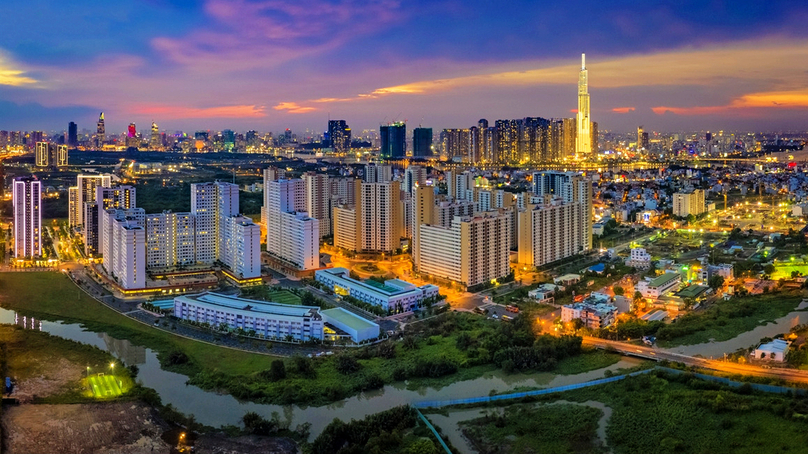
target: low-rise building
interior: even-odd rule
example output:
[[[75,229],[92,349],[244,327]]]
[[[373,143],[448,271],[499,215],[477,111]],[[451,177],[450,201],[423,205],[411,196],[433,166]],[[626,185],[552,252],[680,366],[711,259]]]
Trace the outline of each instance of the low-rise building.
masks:
[[[643,248],[632,248],[629,257],[626,262],[626,266],[634,267],[642,270],[649,269],[651,265],[651,255]]]
[[[434,297],[439,294],[439,287],[430,284],[419,287],[408,282],[396,279],[387,280],[383,283],[370,280],[363,281],[351,278],[349,270],[342,268],[332,268],[315,271],[315,279],[333,289],[337,295],[350,296],[364,302],[378,306],[385,310],[402,311],[410,311],[417,307],[424,299]]]
[[[572,285],[580,281],[581,276],[577,274],[565,274],[554,279],[554,283],[559,284],[566,285],[564,286]]]
[[[318,307],[286,304],[245,299],[232,296],[207,292],[202,294],[177,296],[174,300],[174,316],[180,319],[210,324],[213,328],[225,324],[232,329],[241,329],[248,332],[255,331],[257,336],[272,339],[292,339],[297,341],[320,340],[324,339],[324,320]]]
[[[528,296],[536,300],[542,304],[553,304],[555,292],[561,288],[558,286],[553,284],[545,283],[534,289],[528,292]]]
[[[636,290],[640,292],[644,298],[649,298],[656,299],[668,292],[672,291],[677,289],[681,282],[681,274],[674,272],[669,273],[665,273],[652,279],[647,278],[636,285]]]
[[[607,327],[613,323],[617,313],[617,309],[614,305],[602,302],[597,302],[594,300],[586,300],[583,302],[562,306],[561,317],[562,322],[566,323],[579,318],[587,328],[596,329]]]
[[[789,347],[789,343],[781,339],[776,339],[771,342],[763,344],[756,348],[753,355],[755,359],[760,359],[780,362],[784,362]]]
[[[378,338],[380,334],[380,329],[378,324],[372,322],[341,308],[338,307],[322,311],[321,314],[326,325],[324,329],[326,339],[333,340],[337,340],[343,332],[356,343],[360,343],[366,341]]]

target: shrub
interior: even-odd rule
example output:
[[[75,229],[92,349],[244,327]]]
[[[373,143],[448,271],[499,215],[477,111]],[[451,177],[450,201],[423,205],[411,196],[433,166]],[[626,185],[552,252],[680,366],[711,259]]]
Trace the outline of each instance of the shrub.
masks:
[[[359,370],[361,366],[355,358],[348,354],[344,353],[336,356],[335,359],[335,367],[337,371],[343,374],[347,375],[355,372]]]

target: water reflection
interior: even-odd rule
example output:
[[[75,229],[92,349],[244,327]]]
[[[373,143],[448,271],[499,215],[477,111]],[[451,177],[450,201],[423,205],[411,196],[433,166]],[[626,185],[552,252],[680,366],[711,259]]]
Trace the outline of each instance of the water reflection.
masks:
[[[110,336],[106,333],[98,333],[98,337],[103,340],[106,346],[106,350],[123,361],[125,364],[130,365],[134,364],[141,365],[146,362],[146,350],[144,347],[135,345],[129,341],[124,339],[117,339]]]
[[[22,315],[18,313],[14,313],[14,324],[22,327],[26,329],[33,330],[42,331],[42,323],[38,320],[31,316]]]

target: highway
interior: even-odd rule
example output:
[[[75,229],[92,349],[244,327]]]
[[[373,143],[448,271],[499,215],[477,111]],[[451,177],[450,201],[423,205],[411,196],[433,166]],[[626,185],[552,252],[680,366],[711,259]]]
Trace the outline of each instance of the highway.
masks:
[[[663,349],[651,346],[639,345],[590,337],[583,337],[583,344],[589,346],[602,349],[610,347],[622,354],[657,361],[666,360],[683,364],[726,373],[763,377],[776,378],[794,382],[808,383],[808,371],[779,368],[764,368],[756,366],[716,360],[711,360],[679,354]]]

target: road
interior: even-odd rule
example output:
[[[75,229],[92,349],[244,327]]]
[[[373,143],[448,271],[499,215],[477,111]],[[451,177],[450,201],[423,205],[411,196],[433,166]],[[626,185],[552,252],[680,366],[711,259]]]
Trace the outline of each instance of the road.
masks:
[[[603,349],[610,347],[622,354],[657,361],[666,360],[692,366],[728,373],[762,377],[777,378],[794,382],[808,383],[808,372],[794,369],[766,368],[755,366],[688,356],[651,346],[639,345],[590,337],[585,337],[582,344]]]

